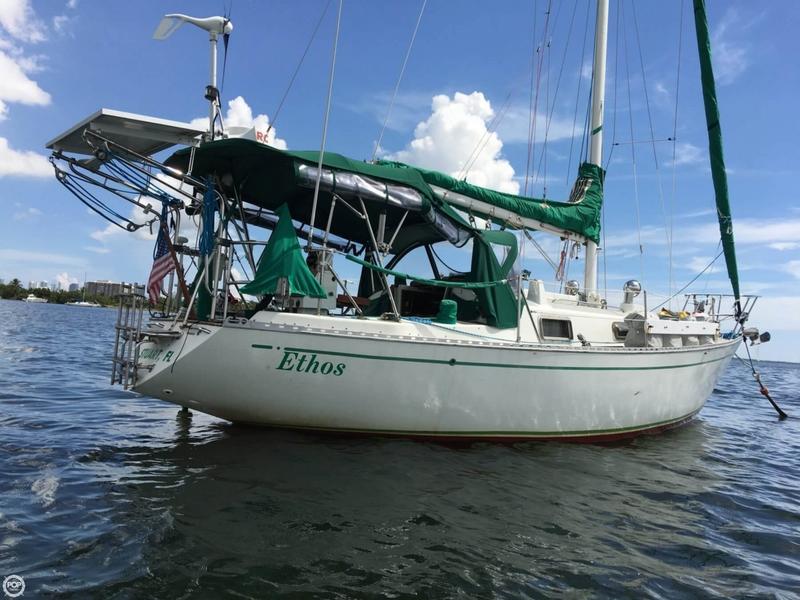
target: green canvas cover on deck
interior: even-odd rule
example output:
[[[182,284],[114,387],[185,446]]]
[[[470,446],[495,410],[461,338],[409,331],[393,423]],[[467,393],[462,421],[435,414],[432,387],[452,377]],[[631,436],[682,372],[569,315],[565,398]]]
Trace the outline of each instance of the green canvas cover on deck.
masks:
[[[325,152],[322,168],[366,176],[389,184],[408,187],[421,194],[424,212],[432,208],[459,228],[472,229],[446,201],[442,201],[430,186],[437,186],[512,212],[585,237],[599,243],[603,180],[603,170],[596,165],[582,164],[578,176],[589,185],[578,202],[561,202],[511,195],[473,185],[444,174],[390,161],[372,163],[350,159],[339,154]],[[245,201],[274,211],[281,204],[287,203],[293,219],[309,224],[314,190],[299,183],[298,166],[302,164],[316,168],[319,156],[317,151],[284,151],[248,139],[225,139],[203,144],[195,152],[192,174],[197,177],[230,175],[238,191]],[[369,242],[363,222],[349,210],[334,210],[331,232],[337,236],[351,241]],[[405,210],[386,201],[384,205],[366,203],[371,220],[374,224],[381,209],[387,211],[387,230],[392,230],[403,217]],[[324,225],[333,195],[321,189],[317,209],[317,226]],[[175,153],[167,162],[168,166],[184,171],[188,169],[190,150],[185,148]],[[419,213],[409,213],[404,225],[426,222]]]
[[[283,204],[276,211],[280,218],[259,260],[257,270],[253,280],[240,289],[242,293],[254,295],[273,295],[277,293],[279,280],[285,278],[288,282],[289,294],[296,296],[308,296],[318,298],[327,298],[326,293],[308,267],[302,253],[300,245],[294,230],[288,208]]]
[[[488,325],[500,328],[516,328],[519,310],[519,304],[507,280],[508,275],[518,255],[518,246],[516,237],[513,233],[506,231],[487,230],[474,232],[471,267],[466,281],[447,281],[425,278],[378,266],[370,262],[351,255],[345,256],[348,260],[360,264],[365,268],[404,280],[409,280],[437,287],[470,289],[476,294],[477,308],[466,302],[457,302],[459,319],[463,321],[471,321],[482,315]],[[492,245],[503,246],[508,249],[502,265],[498,260]],[[388,304],[381,301],[374,305],[371,312],[365,312],[371,316],[382,313]]]
[[[363,184],[371,187],[370,197],[363,202],[370,222],[374,228],[381,213],[385,216],[386,232],[395,231],[402,222],[404,232],[413,232],[412,239],[402,239],[402,249],[447,240],[460,246],[471,238],[473,242],[471,281],[475,283],[496,282],[506,278],[514,259],[500,266],[491,244],[506,245],[516,257],[516,238],[508,232],[475,229],[461,215],[462,207],[435,190],[433,186],[477,200],[488,206],[506,210],[521,217],[540,221],[558,230],[573,233],[599,243],[604,171],[599,166],[582,164],[570,202],[557,202],[502,193],[470,184],[444,174],[394,162],[369,163],[326,152],[322,162],[328,181],[319,193],[315,224],[319,228],[331,218],[331,233],[340,238],[370,246],[371,240],[365,221],[352,210],[338,206],[330,213],[335,194],[348,192],[350,201],[359,210],[362,188],[344,188],[345,173],[368,178]],[[255,280],[242,289],[245,293],[274,294],[279,276],[293,275],[293,291],[313,295],[323,293],[302,260],[297,240],[290,226],[289,217],[307,225],[311,223],[314,189],[309,184],[309,168],[316,169],[319,157],[317,151],[297,152],[282,151],[252,140],[226,139],[206,143],[195,149],[192,172],[193,177],[216,177],[227,194],[234,191],[242,200],[273,211],[280,210],[295,249],[287,266],[272,267],[273,260],[262,257]],[[500,328],[516,327],[518,317],[518,304],[510,285],[506,284],[475,288],[480,312],[488,324]],[[167,162],[167,166],[187,171],[191,150],[177,151]],[[415,196],[413,211],[402,203],[402,196]],[[484,213],[472,212],[488,218],[494,217],[491,207]],[[401,186],[396,196],[390,196],[390,186]],[[279,236],[277,228],[270,241]],[[269,256],[269,244],[263,255]],[[512,220],[506,226],[517,226]]]
[[[488,230],[479,232],[473,240],[473,247],[470,276],[473,281],[494,281],[506,278],[511,270],[516,259],[518,251],[516,236],[509,231],[496,231]],[[519,304],[510,285],[506,284],[487,288],[479,288],[474,290],[476,294],[480,307],[488,325],[500,328],[511,328],[517,326],[519,311]],[[502,266],[499,262],[491,244],[506,246],[508,251]]]

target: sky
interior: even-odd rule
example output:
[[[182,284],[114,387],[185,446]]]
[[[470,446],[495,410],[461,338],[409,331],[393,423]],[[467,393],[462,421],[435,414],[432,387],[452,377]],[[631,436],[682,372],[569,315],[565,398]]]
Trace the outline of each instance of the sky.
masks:
[[[0,0],[0,209],[0,278],[69,283],[90,279],[145,280],[151,264],[152,238],[146,230],[132,236],[109,228],[58,184],[48,161],[45,143],[101,107],[184,121],[208,114],[203,94],[208,75],[206,34],[185,25],[166,41],[153,40],[153,32],[165,10],[203,16],[221,14],[230,5],[233,28],[221,97],[228,124],[274,123],[275,146],[319,150],[338,2],[332,2],[282,108],[277,109],[327,1],[186,0],[125,2],[93,0]],[[591,72],[593,3],[586,0],[554,1],[547,17],[548,1],[428,0],[383,137],[381,131],[423,1],[344,0],[326,148],[361,160],[381,156],[441,170],[486,187],[559,200],[567,196],[580,159]],[[606,191],[599,287],[613,297],[627,279],[641,279],[652,302],[679,290],[718,254],[718,240],[691,2],[638,2],[611,0],[605,126]],[[773,340],[757,350],[763,359],[800,361],[800,277],[800,201],[790,185],[800,174],[794,152],[800,132],[796,109],[800,85],[798,24],[800,5],[792,0],[761,2],[707,0],[742,291],[761,296],[749,324],[771,332]],[[692,291],[730,292],[722,258],[693,284]],[[550,285],[554,282],[553,269],[528,245],[525,266]],[[556,262],[561,249],[558,240],[539,232],[535,238]],[[583,274],[582,257],[568,261],[570,278]],[[536,139],[529,159],[531,112],[535,112]]]

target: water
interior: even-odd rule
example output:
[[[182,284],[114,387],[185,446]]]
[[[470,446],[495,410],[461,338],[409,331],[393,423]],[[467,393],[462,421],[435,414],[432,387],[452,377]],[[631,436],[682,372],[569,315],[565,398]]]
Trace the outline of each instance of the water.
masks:
[[[19,573],[26,581],[25,597],[196,598],[372,598],[661,597],[795,597],[800,587],[800,365],[763,363],[763,378],[792,418],[780,424],[742,366],[733,363],[697,421],[679,430],[611,446],[534,443],[507,445],[477,444],[455,447],[391,439],[351,439],[238,427],[198,414],[182,419],[176,407],[107,386],[114,310],[0,301],[0,576]]]

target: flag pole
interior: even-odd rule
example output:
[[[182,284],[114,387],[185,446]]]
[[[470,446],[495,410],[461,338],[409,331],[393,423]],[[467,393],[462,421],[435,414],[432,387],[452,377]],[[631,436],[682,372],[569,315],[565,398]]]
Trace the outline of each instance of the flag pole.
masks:
[[[169,235],[165,222],[160,219],[160,226],[169,252],[173,261],[182,293],[187,306],[188,307],[191,297],[187,286],[185,280],[182,268]]]

